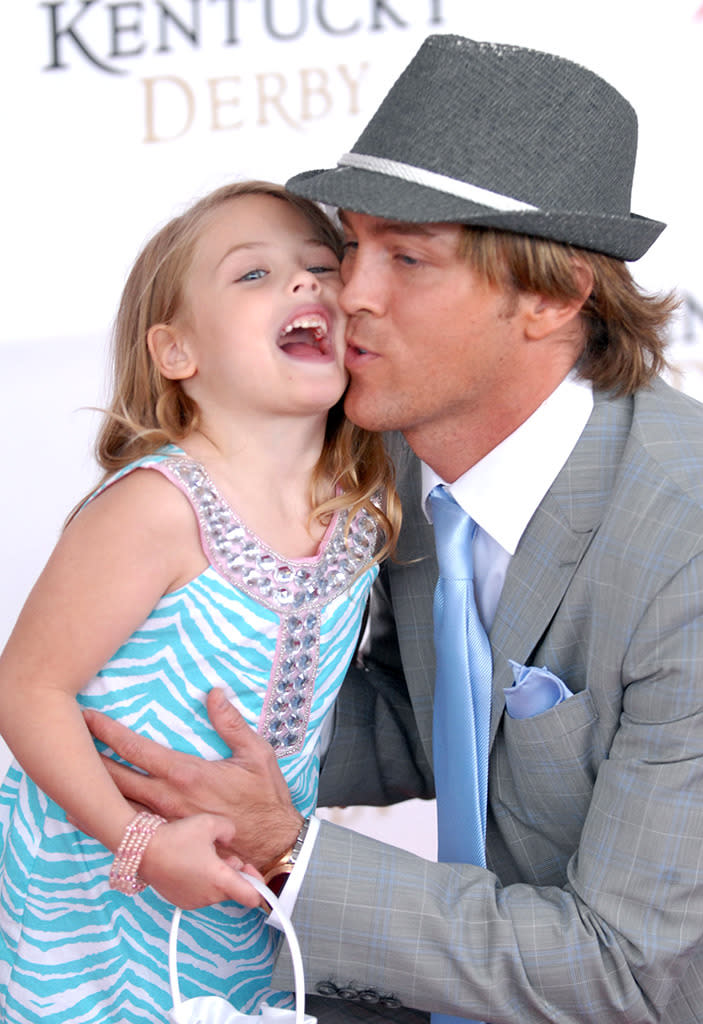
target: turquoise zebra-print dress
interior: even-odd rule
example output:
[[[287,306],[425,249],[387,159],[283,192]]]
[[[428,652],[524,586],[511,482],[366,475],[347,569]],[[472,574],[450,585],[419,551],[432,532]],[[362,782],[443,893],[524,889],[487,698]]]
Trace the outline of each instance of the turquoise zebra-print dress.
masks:
[[[376,528],[365,512],[357,515],[345,537],[345,514],[338,514],[331,522],[315,556],[299,560],[282,559],[251,532],[219,494],[202,467],[173,446],[133,463],[106,484],[137,468],[148,467],[162,473],[188,496],[197,517],[208,567],[190,583],[161,599],[154,611],[81,693],[78,702],[103,712],[163,744],[213,760],[230,754],[207,720],[205,694],[214,686],[222,687],[251,724],[273,744],[297,808],[306,816],[316,808],[320,733],[355,649],[368,594],[377,570],[368,566],[376,546]],[[100,844],[70,826],[63,812],[13,763],[0,792],[0,1020],[5,1024],[144,1024],[164,1021],[171,1004],[168,982],[168,934],[173,907],[150,888],[132,898],[108,889],[111,854]],[[270,990],[271,967],[279,934],[265,923],[264,914],[227,903],[184,914],[179,935],[179,979],[183,999],[212,993],[226,998],[241,1012],[255,1013],[262,1001],[281,1006],[293,1006],[292,996]]]

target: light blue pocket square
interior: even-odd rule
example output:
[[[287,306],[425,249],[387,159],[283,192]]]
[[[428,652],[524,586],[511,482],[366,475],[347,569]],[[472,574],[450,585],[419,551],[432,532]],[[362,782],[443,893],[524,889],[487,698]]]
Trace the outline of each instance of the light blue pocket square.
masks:
[[[535,666],[523,666],[509,659],[515,681],[512,686],[504,689],[507,713],[511,718],[522,719],[532,717],[548,710],[573,695],[561,680],[545,667],[540,669]]]

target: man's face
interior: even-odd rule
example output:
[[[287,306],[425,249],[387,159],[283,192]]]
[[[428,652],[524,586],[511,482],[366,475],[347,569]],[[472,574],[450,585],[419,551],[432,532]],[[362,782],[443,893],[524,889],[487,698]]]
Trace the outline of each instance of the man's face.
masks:
[[[427,443],[435,447],[467,430],[482,430],[511,401],[509,389],[520,370],[518,357],[521,351],[520,299],[482,281],[459,254],[461,227],[455,224],[418,224],[398,223],[356,213],[342,212],[346,243],[342,267],[343,288],[339,302],[348,316],[346,365],[352,377],[344,408],[353,422],[373,430],[401,430],[418,453],[425,457]]]

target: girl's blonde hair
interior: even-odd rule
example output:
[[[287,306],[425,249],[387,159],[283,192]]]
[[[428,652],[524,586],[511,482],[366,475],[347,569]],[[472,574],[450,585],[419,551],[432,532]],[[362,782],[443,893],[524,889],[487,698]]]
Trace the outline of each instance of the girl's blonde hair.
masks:
[[[602,254],[531,236],[467,226],[463,228],[459,251],[476,273],[490,283],[516,293],[523,292],[542,294],[557,299],[571,299],[579,297],[578,264],[586,265],[593,273],[593,287],[581,310],[585,345],[576,369],[581,377],[591,381],[596,388],[620,394],[629,394],[646,385],[665,368],[666,326],[678,302],[673,294],[661,296],[647,294],[640,290],[623,261]]]
[[[317,238],[341,259],[343,242],[335,225],[315,203],[287,192],[282,186],[264,181],[247,181],[223,186],[201,199],[181,215],[171,220],[144,246],[129,275],[122,294],[112,337],[112,395],[96,440],[96,459],[105,472],[98,486],[114,472],[170,443],[177,443],[198,426],[200,411],[195,401],[182,388],[179,381],[163,377],[152,360],[146,337],[153,324],[172,322],[182,308],[186,281],[197,243],[209,221],[223,205],[242,196],[257,195],[270,196],[290,205],[307,219]],[[394,487],[394,471],[380,435],[361,429],[346,420],[341,399],[329,412],[323,448],[312,477],[313,517],[326,522],[336,509],[349,509],[349,521],[363,508],[370,514],[384,535],[376,560],[393,552],[400,525],[400,505]],[[375,503],[383,493],[383,509]],[[329,499],[331,489],[338,495]]]

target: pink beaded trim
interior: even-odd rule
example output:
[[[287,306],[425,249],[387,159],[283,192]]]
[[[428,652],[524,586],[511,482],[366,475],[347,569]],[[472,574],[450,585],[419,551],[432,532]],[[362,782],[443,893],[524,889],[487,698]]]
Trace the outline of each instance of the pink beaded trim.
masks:
[[[151,838],[158,827],[166,822],[165,818],[145,811],[137,814],[127,827],[114,858],[109,877],[109,887],[128,895],[133,895],[142,891],[148,885],[137,874],[144,853]]]

